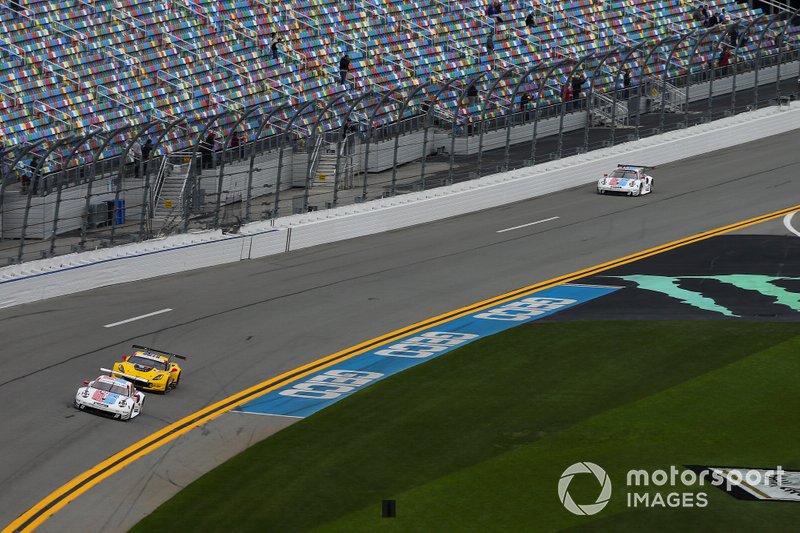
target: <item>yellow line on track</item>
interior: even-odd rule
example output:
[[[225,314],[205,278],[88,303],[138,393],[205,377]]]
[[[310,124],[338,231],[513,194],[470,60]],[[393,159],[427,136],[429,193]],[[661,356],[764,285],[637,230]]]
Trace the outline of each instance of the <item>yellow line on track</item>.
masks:
[[[646,258],[719,235],[778,218],[800,209],[800,204],[777,211],[697,234],[597,265],[525,287],[448,312],[388,333],[327,356],[265,381],[206,407],[167,426],[112,456],[64,484],[32,507],[3,529],[3,533],[31,532],[69,503],[94,486],[131,463],[193,429],[210,421],[234,408],[317,371],[341,362],[398,338],[510,300]]]

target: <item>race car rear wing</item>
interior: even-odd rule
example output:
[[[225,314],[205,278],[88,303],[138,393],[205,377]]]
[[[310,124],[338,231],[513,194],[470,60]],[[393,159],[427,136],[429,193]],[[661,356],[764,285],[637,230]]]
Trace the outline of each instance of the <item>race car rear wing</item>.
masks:
[[[132,347],[136,349],[142,350],[146,352],[164,355],[167,356],[170,362],[173,357],[182,360],[188,359],[184,356],[156,349],[134,344]]]
[[[109,373],[110,375],[114,375],[122,377],[131,381],[135,381],[143,383],[150,383],[147,379],[142,378],[114,370],[104,368],[100,368],[101,371]]]
[[[618,164],[617,167],[620,168],[632,168],[644,170],[644,171],[656,168],[655,166],[651,166],[632,164]]]

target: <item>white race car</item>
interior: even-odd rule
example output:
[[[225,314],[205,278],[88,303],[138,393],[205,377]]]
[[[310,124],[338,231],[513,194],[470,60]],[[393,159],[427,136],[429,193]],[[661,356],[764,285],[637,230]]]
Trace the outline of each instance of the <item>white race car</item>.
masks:
[[[102,375],[92,381],[84,381],[84,386],[79,388],[75,397],[74,405],[77,409],[96,411],[111,415],[116,419],[128,420],[140,414],[145,397],[144,393],[137,391],[131,381],[136,381],[140,378],[101,368],[102,372],[106,372],[110,375]],[[128,379],[122,379],[120,375]]]
[[[619,164],[616,169],[609,174],[604,174],[604,177],[598,180],[597,187],[597,194],[611,193],[624,194],[631,196],[639,196],[653,192],[654,178],[645,172],[655,167],[637,165]]]

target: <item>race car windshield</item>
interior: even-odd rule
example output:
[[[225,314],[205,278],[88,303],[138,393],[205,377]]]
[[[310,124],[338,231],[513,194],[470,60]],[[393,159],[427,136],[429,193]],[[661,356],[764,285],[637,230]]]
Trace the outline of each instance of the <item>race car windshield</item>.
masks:
[[[134,355],[127,359],[131,364],[153,368],[160,370],[168,370],[166,362],[158,361]]]
[[[622,170],[614,170],[611,175],[612,178],[631,179],[637,179],[637,173],[632,171]]]
[[[121,395],[127,395],[127,390],[125,387],[111,383],[102,381],[95,381],[93,385],[95,389],[101,390]]]

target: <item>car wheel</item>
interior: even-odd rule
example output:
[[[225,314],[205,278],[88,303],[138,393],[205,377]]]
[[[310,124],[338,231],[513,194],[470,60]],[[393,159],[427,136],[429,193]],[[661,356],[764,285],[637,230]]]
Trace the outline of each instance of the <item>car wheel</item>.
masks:
[[[654,189],[654,180],[651,180],[649,190],[650,193],[652,193]]]
[[[77,400],[74,403],[75,408],[80,409],[78,410],[83,410],[84,408],[84,406],[83,405],[78,403]]]
[[[638,191],[636,194],[636,196],[641,196],[643,191],[643,184],[640,183]]]
[[[604,194],[604,191],[602,189],[598,188],[597,190],[597,194],[601,194],[600,195]]]
[[[175,382],[174,380],[173,388],[177,388],[180,380],[181,375],[180,371],[177,376]]]

